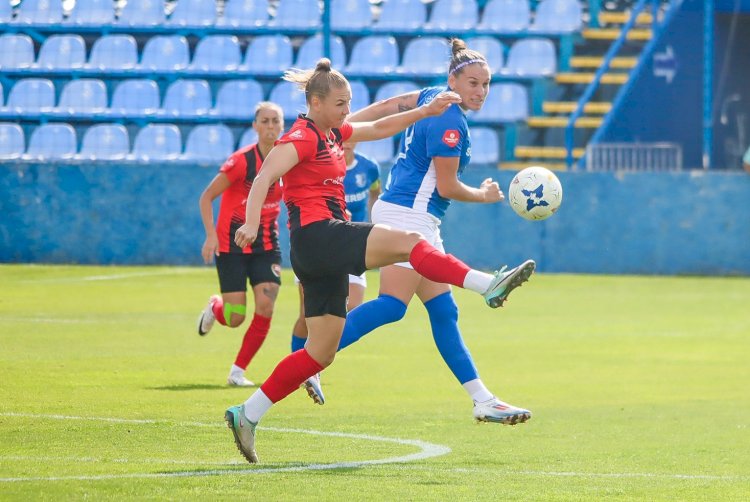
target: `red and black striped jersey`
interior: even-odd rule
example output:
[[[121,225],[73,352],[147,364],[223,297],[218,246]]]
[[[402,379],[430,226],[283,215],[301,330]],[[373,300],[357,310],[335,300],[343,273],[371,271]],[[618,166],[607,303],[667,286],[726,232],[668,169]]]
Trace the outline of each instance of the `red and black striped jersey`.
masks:
[[[345,121],[341,128],[333,128],[328,136],[304,115],[300,115],[290,130],[279,139],[277,143],[291,143],[297,151],[299,162],[282,177],[284,198],[289,214],[289,226],[291,230],[319,221],[331,219],[347,220],[344,190],[344,179],[346,175],[346,163],[342,144],[352,136],[352,125]]]
[[[220,172],[224,173],[232,184],[222,193],[217,226],[217,232],[219,243],[219,251],[225,253],[243,253],[247,254],[278,250],[278,225],[277,221],[280,211],[281,190],[277,183],[271,185],[262,209],[257,239],[250,245],[243,249],[237,246],[234,241],[234,235],[236,231],[245,221],[246,203],[254,179],[264,160],[256,143],[245,147],[232,154],[220,168]]]

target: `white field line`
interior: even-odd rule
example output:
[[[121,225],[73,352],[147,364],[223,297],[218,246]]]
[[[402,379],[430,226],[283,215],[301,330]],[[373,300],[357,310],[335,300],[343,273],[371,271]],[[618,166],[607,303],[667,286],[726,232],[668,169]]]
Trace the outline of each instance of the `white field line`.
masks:
[[[18,282],[26,284],[60,283],[77,282],[105,281],[145,277],[172,275],[186,275],[199,272],[203,273],[208,269],[196,267],[194,268],[177,268],[169,270],[148,271],[136,272],[130,272],[114,274],[96,275],[77,277],[58,278],[48,279],[36,279],[22,280]]]

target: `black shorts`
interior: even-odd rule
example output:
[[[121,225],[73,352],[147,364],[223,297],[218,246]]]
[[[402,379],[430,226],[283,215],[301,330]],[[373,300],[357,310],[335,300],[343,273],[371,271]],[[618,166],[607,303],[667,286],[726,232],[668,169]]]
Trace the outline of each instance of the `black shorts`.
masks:
[[[367,239],[373,227],[370,223],[333,220],[326,220],[313,223],[296,229],[290,236],[291,252],[291,264],[304,289],[304,305],[306,317],[314,317],[329,314],[345,318],[349,283],[348,274],[360,275],[366,270],[365,259]]]
[[[260,253],[245,254],[237,253],[221,253],[215,259],[220,285],[221,293],[242,292],[247,292],[247,280],[253,286],[262,283],[271,282],[281,285],[281,256],[279,250]]]

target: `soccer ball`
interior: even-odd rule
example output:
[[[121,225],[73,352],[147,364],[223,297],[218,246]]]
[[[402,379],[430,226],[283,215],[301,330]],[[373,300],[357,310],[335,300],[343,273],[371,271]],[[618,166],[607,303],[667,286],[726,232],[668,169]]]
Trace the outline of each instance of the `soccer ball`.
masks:
[[[529,220],[544,220],[556,212],[562,202],[563,192],[559,179],[548,169],[538,166],[532,166],[524,169],[517,173],[511,182],[508,193],[509,203],[512,209],[523,218]]]

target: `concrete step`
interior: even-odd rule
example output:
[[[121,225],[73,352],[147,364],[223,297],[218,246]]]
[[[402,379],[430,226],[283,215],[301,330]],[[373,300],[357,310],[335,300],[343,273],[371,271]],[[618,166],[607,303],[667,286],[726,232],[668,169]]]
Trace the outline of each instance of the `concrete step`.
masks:
[[[620,35],[621,30],[618,28],[591,28],[582,30],[582,34],[583,38],[591,40],[616,40]],[[646,41],[652,39],[652,30],[650,29],[637,28],[629,31],[627,37],[628,40],[635,40]]]
[[[571,67],[576,68],[599,68],[604,63],[604,57],[586,56],[575,56],[571,58],[570,63]],[[638,59],[637,57],[615,57],[610,61],[609,68],[624,69],[632,69],[637,65]]]
[[[591,72],[564,72],[555,74],[555,82],[562,84],[586,84],[591,83],[594,79],[595,73]],[[628,79],[628,73],[605,73],[602,77],[600,83],[603,84],[624,84]]]
[[[555,159],[562,160],[567,158],[567,152],[564,147],[546,146],[517,146],[515,149],[515,157],[518,159]],[[573,148],[573,157],[577,159],[581,158],[585,152],[585,148]]]
[[[499,169],[506,170],[518,171],[531,166],[537,166],[542,165],[547,168],[554,171],[563,171],[567,169],[567,164],[564,162],[551,162],[545,161],[541,162],[537,161],[505,161],[500,163]]]
[[[573,102],[563,101],[559,102],[549,101],[543,102],[543,111],[548,114],[573,113],[577,106],[577,102]],[[613,103],[607,102],[589,102],[584,105],[584,112],[591,114],[607,114],[611,109]]]
[[[529,127],[543,128],[566,127],[568,123],[569,117],[565,116],[532,116],[527,119],[527,123]],[[579,128],[598,128],[604,120],[600,117],[581,116],[576,121],[574,127]]]
[[[630,18],[631,14],[630,12],[600,12],[598,17],[600,24],[626,24]],[[642,12],[637,16],[636,24],[643,25],[653,23],[653,15],[649,12]]]

